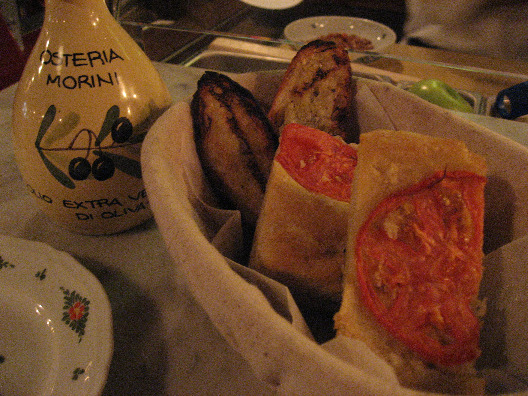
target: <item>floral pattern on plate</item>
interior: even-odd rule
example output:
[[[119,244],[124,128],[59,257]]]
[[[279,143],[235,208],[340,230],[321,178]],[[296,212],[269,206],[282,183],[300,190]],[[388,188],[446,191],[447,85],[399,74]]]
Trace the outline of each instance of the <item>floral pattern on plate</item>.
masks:
[[[101,393],[106,381],[113,348],[111,309],[106,293],[95,276],[68,254],[55,250],[46,244],[0,235],[0,335],[0,396],[23,395],[97,395]]]

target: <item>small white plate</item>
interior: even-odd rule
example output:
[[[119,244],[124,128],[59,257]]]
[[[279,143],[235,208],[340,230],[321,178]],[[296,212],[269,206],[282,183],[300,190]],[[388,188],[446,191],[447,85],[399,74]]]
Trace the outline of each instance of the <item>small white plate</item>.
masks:
[[[106,294],[96,277],[68,254],[58,251],[43,243],[5,236],[0,237],[0,396],[21,395],[100,395],[106,382],[113,349],[111,308]]]
[[[372,51],[377,52],[396,42],[396,34],[392,29],[385,25],[368,19],[352,17],[336,16],[315,16],[294,21],[287,25],[284,30],[284,35],[287,40],[302,43],[306,43],[315,39],[320,36],[335,33],[353,34],[369,40],[372,42],[373,47]]]
[[[245,3],[259,8],[270,9],[285,9],[293,7],[297,5],[303,1],[301,0],[241,0]]]

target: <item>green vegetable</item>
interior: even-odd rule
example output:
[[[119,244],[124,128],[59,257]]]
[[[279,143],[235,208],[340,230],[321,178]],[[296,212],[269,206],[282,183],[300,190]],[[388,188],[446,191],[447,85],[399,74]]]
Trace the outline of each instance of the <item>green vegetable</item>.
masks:
[[[432,103],[447,109],[470,113],[474,112],[471,106],[461,94],[451,87],[442,81],[434,79],[425,79],[413,84],[408,90],[412,93]]]

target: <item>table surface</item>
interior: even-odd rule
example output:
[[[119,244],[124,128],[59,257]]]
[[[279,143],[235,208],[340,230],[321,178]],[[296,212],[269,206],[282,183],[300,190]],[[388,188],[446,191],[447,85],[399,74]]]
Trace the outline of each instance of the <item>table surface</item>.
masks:
[[[97,276],[107,293],[112,306],[114,329],[114,354],[104,394],[110,395],[199,394],[241,395],[246,394],[272,395],[273,390],[254,375],[246,362],[228,345],[190,294],[182,277],[168,255],[161,237],[153,220],[135,229],[118,235],[95,237],[73,234],[50,223],[36,208],[32,198],[27,191],[16,167],[11,140],[11,110],[16,86],[12,86],[0,92],[0,144],[3,149],[0,154],[0,233],[27,239],[45,242],[57,249],[68,252]],[[155,64],[176,101],[187,98],[194,92],[196,82],[204,70],[165,64]],[[528,124],[474,116],[475,120],[524,143],[528,132]],[[396,61],[378,60],[379,66],[391,71],[409,74],[417,72],[419,66],[398,65]],[[504,80],[500,78],[492,79],[488,76],[484,79],[474,78],[461,81],[473,81],[473,88],[488,87],[492,95]],[[456,78],[460,71],[448,71],[446,75]],[[430,52],[424,53],[419,56],[430,56]]]

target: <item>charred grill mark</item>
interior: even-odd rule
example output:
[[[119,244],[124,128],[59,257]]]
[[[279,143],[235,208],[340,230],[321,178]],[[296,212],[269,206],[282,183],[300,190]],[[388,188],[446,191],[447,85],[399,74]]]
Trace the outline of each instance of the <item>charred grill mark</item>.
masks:
[[[332,57],[336,64],[341,65],[345,65],[349,63],[350,59],[346,50],[340,46],[339,46],[333,41],[316,40],[311,44],[318,49],[318,53],[324,53],[329,51],[333,52]],[[338,53],[335,52],[337,48]]]
[[[212,124],[212,118],[209,116],[205,114],[204,115],[204,122],[205,128],[210,129]]]
[[[293,94],[301,96],[305,94],[305,92],[317,85],[316,84],[325,79],[332,73],[336,71],[336,68],[328,69],[330,70],[325,70],[321,68],[318,68],[313,77],[311,81],[305,83],[298,89],[294,90]]]
[[[332,70],[327,71],[320,68],[316,71],[313,81],[314,82],[319,81],[325,79],[329,73],[331,73]]]
[[[252,102],[249,103],[246,96],[238,97],[230,85],[229,87],[224,87],[222,91],[217,92],[213,86],[211,92],[218,102],[228,110],[229,114],[229,118],[228,122],[231,126],[231,130],[242,144],[242,150],[241,154],[244,158],[248,169],[259,185],[263,193],[267,182],[267,178],[253,155],[253,150],[244,130],[240,126],[240,121],[233,109],[234,106],[240,105],[247,111],[250,116],[256,114],[257,110]],[[274,136],[271,127],[267,128],[268,132],[268,136]],[[240,98],[240,102],[236,100]]]
[[[345,65],[350,62],[350,61],[347,55],[347,57],[340,56],[334,53],[333,58],[336,64],[341,65],[339,66]]]
[[[253,155],[253,151],[245,135],[243,130],[240,128],[240,124],[238,119],[233,112],[229,112],[232,116],[229,121],[231,126],[231,130],[237,137],[242,143],[242,151],[241,153],[245,159],[246,164],[248,169],[252,175],[258,183],[260,187],[262,192],[264,192],[267,180],[255,158]],[[230,109],[230,103],[226,104]]]
[[[333,41],[317,40],[315,40],[310,43],[307,44],[303,47],[308,47],[310,46],[318,49],[319,52],[333,51],[337,46],[337,44]]]

